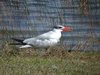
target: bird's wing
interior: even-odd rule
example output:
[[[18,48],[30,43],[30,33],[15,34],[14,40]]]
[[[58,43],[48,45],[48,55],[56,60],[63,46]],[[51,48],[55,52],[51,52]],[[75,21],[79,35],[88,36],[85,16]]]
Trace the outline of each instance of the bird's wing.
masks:
[[[31,43],[37,40],[41,40],[50,39],[53,37],[51,36],[53,33],[54,32],[50,31],[49,32],[42,34],[36,37],[26,39],[22,42],[27,43],[31,42]]]
[[[49,32],[42,34],[36,37],[38,39],[51,39],[54,33],[53,31],[49,31]]]
[[[55,34],[53,31],[48,31],[50,32],[45,33],[33,38],[25,39],[24,42],[25,43],[32,45],[36,45],[34,46],[38,45],[41,46],[45,46],[53,44],[55,44],[60,40],[52,38],[56,35]]]

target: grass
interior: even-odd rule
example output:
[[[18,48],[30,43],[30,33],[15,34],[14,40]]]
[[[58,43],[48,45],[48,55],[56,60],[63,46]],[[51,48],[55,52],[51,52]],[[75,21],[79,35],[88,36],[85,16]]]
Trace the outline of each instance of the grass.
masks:
[[[17,49],[13,47],[9,47],[8,43],[7,45],[6,43],[3,47],[2,45],[2,50],[0,50],[0,75],[100,75],[100,54],[99,50],[98,52],[92,52],[94,51],[89,52],[85,52],[75,51],[69,52],[63,49],[66,49],[62,47],[51,48],[49,53],[45,53],[45,51],[40,50],[42,51],[31,49]]]
[[[55,53],[53,52],[55,55],[52,54],[52,53],[48,55],[18,55],[14,56],[4,55],[0,57],[0,75],[100,75],[100,52],[81,52],[75,51],[77,52],[70,52],[72,53],[65,52],[65,54],[60,54],[63,56],[56,55],[56,51]]]

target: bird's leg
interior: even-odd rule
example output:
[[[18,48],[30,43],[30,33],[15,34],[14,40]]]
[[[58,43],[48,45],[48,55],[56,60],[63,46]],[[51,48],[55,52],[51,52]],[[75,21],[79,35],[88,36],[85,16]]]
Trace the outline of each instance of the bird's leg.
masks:
[[[67,51],[69,52],[73,51],[71,50],[71,49]]]
[[[50,54],[51,51],[51,47],[50,46],[46,48],[46,54]]]

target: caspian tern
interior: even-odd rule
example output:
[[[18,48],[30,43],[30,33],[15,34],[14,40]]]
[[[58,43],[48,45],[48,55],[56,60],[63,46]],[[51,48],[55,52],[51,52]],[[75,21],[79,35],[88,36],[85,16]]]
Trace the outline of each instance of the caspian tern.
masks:
[[[66,32],[71,31],[71,27],[59,25],[56,26],[55,25],[53,30],[46,33],[40,35],[36,37],[29,38],[24,40],[17,39],[15,38],[11,38],[14,40],[18,42],[20,43],[16,43],[22,45],[20,48],[24,48],[33,47],[48,47],[56,45],[60,40],[61,36],[61,32]]]

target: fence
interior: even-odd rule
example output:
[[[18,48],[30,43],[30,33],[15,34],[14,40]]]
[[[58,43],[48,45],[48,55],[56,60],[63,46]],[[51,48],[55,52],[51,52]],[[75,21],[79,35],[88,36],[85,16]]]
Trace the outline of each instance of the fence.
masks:
[[[63,33],[62,42],[72,49],[83,50],[99,50],[100,48],[100,25],[99,27],[100,21],[100,0],[0,0],[0,39],[7,40],[11,38],[11,37],[22,38],[34,37],[35,36],[50,30],[53,28],[51,27],[58,24],[70,26],[73,28],[73,32]]]

